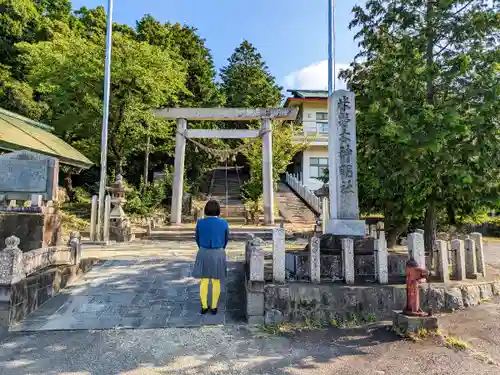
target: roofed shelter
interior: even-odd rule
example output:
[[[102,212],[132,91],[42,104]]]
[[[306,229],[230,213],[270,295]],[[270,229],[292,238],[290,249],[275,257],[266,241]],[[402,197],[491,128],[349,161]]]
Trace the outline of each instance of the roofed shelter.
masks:
[[[61,164],[81,169],[89,169],[93,164],[90,160],[77,150],[50,132],[54,130],[53,128],[1,108],[0,109],[0,150],[11,151],[27,150],[53,157],[59,159]]]

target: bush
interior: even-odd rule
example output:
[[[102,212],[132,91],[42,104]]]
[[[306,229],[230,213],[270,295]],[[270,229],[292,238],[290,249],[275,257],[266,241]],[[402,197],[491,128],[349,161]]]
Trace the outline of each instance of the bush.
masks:
[[[258,220],[258,215],[263,212],[262,191],[262,181],[256,178],[252,178],[241,186],[241,197],[244,203],[245,209],[250,216],[250,218],[255,224]]]
[[[82,187],[77,187],[73,189],[74,195],[74,203],[87,203],[90,205],[92,199],[91,194]]]
[[[127,200],[124,206],[124,209],[126,213],[132,216],[147,217],[152,216],[154,212],[158,210],[161,206],[166,197],[166,190],[165,181],[161,180],[156,180],[146,186],[142,180],[139,189],[138,189],[132,185],[127,185],[125,195]]]

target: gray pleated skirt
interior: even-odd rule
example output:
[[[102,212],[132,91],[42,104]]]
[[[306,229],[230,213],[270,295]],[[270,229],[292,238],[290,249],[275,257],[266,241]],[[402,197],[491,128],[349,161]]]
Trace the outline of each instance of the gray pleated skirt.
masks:
[[[223,280],[227,277],[227,271],[226,254],[224,249],[210,249],[200,248],[197,254],[193,271],[193,277],[198,278],[205,278]]]

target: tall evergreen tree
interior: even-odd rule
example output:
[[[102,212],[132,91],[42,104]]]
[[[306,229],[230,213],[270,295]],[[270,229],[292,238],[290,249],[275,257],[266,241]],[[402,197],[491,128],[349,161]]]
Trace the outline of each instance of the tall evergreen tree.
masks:
[[[156,46],[177,52],[183,60],[187,68],[186,83],[185,81],[186,90],[179,93],[178,105],[184,107],[218,107],[223,105],[223,98],[215,82],[216,73],[212,56],[203,39],[198,34],[195,28],[185,25],[166,23],[162,24],[150,15],[145,15],[136,25],[139,40],[143,41]],[[193,183],[195,188],[203,181],[203,177],[207,170],[213,167],[213,161],[208,158],[200,158],[196,149],[192,143],[188,142],[187,146],[185,163],[188,177]],[[216,122],[205,121],[191,124],[191,126],[204,129],[218,127]],[[212,139],[203,142],[212,147],[224,147],[224,141]]]
[[[357,95],[359,115],[359,151],[361,194],[376,209],[383,209],[393,228],[403,229],[410,218],[424,217],[426,250],[431,250],[434,245],[438,214],[446,210],[451,213],[451,221],[457,215],[469,214],[480,209],[496,195],[500,181],[500,162],[498,130],[500,126],[500,86],[499,61],[500,23],[498,4],[480,0],[368,0],[364,7],[356,6],[351,27],[361,30],[356,34],[365,63],[355,63],[344,75]]]
[[[222,68],[220,73],[221,81],[221,90],[226,98],[226,105],[229,107],[240,107],[259,108],[274,107],[279,106],[282,98],[282,87],[277,85],[275,77],[271,74],[261,55],[253,45],[245,40],[235,50],[228,60],[228,65]]]

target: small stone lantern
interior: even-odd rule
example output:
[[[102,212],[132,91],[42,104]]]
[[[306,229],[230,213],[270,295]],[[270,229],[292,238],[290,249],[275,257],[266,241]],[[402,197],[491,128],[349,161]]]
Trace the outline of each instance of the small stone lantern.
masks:
[[[130,222],[123,209],[123,205],[126,201],[125,196],[125,188],[123,182],[123,178],[120,173],[116,177],[116,181],[110,186],[105,189],[111,194],[111,204],[112,206],[110,214],[110,231],[115,235],[118,242],[127,242],[132,240],[132,234]]]

